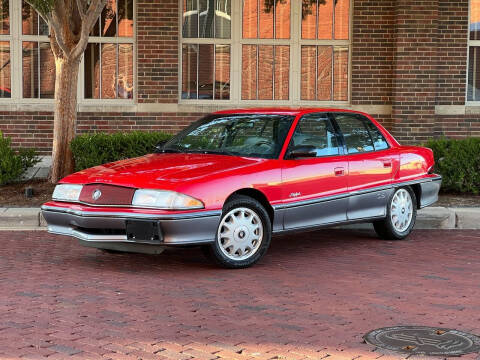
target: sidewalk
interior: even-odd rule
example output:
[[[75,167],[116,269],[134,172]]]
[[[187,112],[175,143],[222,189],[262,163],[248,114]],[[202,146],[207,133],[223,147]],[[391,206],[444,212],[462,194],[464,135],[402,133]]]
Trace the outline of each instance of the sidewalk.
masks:
[[[417,220],[415,228],[418,229],[480,229],[480,207],[464,207],[460,208],[434,207],[429,207],[418,211]],[[0,208],[0,230],[45,230],[46,225],[41,215],[39,208]],[[341,228],[356,229],[367,229],[373,226],[370,224],[354,224],[352,225],[341,226]]]

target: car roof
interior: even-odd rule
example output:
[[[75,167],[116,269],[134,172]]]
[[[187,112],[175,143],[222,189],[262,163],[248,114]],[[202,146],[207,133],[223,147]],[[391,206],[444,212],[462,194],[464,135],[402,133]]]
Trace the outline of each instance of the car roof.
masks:
[[[348,109],[330,108],[302,108],[280,107],[272,107],[270,108],[246,108],[238,109],[222,110],[213,113],[216,114],[268,114],[291,115],[295,116],[309,113],[324,112],[347,112],[368,115],[361,112]]]

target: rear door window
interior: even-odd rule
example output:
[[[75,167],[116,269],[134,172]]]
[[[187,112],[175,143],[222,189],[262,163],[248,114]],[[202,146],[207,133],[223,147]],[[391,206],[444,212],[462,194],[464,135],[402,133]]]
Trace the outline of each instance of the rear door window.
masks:
[[[343,135],[348,154],[362,153],[375,151],[374,143],[370,134],[363,120],[354,114],[334,114],[337,123]]]
[[[390,147],[389,146],[386,140],[380,131],[369,119],[365,119],[365,122],[372,138],[374,145],[376,151],[388,149]]]

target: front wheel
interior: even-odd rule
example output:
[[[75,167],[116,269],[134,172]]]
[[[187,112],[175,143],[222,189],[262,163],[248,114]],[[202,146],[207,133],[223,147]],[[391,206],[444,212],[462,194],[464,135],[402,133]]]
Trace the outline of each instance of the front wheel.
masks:
[[[259,260],[267,251],[271,241],[272,232],[270,219],[265,209],[259,202],[252,198],[242,195],[238,195],[233,198],[225,205],[217,231],[216,240],[214,244],[204,248],[206,256],[222,267],[231,268],[243,268],[251,266]]]
[[[387,205],[387,217],[384,219],[373,223],[375,231],[379,236],[381,238],[389,240],[401,240],[406,238],[411,232],[415,224],[417,211],[416,204],[417,203],[415,194],[410,187],[401,187],[403,188],[396,189],[392,196],[391,196]]]

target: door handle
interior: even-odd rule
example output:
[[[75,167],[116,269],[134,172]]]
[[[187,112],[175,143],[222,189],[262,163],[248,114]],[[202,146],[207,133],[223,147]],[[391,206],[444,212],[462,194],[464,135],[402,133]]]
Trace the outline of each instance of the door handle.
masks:
[[[388,160],[387,161],[383,161],[383,164],[384,168],[391,168],[392,166],[392,161]]]
[[[345,169],[342,167],[338,167],[334,169],[335,176],[344,176],[345,174]]]

